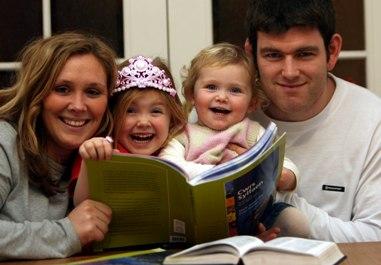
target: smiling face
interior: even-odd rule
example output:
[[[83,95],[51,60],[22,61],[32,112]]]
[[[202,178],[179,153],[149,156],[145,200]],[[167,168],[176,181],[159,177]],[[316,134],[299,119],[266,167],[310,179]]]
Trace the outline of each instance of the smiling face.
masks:
[[[103,67],[96,57],[90,54],[83,55],[74,55],[69,58],[57,78],[50,93],[43,100],[42,118],[47,134],[47,146],[48,154],[55,158],[59,159],[70,154],[73,150],[77,148],[86,140],[92,137],[96,132],[100,126],[104,113],[105,113],[108,100],[107,79],[105,71]]]
[[[332,70],[336,62],[338,53],[341,46],[341,38],[337,35],[333,36],[329,49],[330,53],[328,59],[322,36],[317,29],[305,27],[295,27],[282,34],[274,34],[258,32],[257,53],[257,63],[262,86],[271,103],[267,111],[270,116],[276,119],[288,121],[301,121],[313,117],[323,109],[329,101],[334,91],[334,84],[328,77],[328,71]]]
[[[243,120],[252,109],[252,95],[251,80],[248,72],[244,66],[240,64],[230,64],[223,66],[209,67],[205,67],[200,70],[199,75],[194,87],[193,103],[197,112],[199,122],[209,128],[216,130],[224,130],[233,125]]]
[[[159,91],[147,89],[132,101],[130,105],[128,106],[125,114],[124,123],[119,134],[118,141],[120,144],[130,152],[135,154],[152,155],[161,148],[167,139],[169,133],[170,121],[170,112],[164,95]]]

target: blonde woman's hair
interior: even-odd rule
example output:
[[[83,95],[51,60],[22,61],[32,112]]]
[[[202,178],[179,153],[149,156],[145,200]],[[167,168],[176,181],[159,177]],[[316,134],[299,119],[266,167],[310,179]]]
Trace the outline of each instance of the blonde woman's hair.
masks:
[[[112,49],[104,42],[96,37],[74,32],[59,34],[48,38],[35,40],[23,49],[19,58],[21,62],[21,68],[18,72],[16,78],[16,83],[10,88],[0,90],[0,119],[6,120],[14,126],[18,134],[17,142],[20,156],[22,154],[25,160],[30,180],[41,188],[46,194],[51,195],[55,194],[57,183],[52,183],[50,176],[49,169],[46,163],[46,132],[41,116],[43,99],[50,93],[58,76],[69,58],[74,55],[80,55],[91,54],[95,56],[104,68],[107,78],[107,85],[110,96],[111,90],[115,85],[116,73],[115,55]],[[112,118],[111,113],[108,109],[103,118],[101,125],[96,134],[98,135],[105,134],[111,130],[112,126]]]
[[[183,131],[186,123],[186,116],[182,107],[181,101],[176,93],[175,97],[171,96],[168,92],[163,91],[156,88],[131,88],[114,94],[111,99],[112,111],[114,120],[117,121],[114,125],[113,136],[116,141],[114,142],[116,143],[120,137],[120,134],[123,126],[123,122],[119,122],[124,120],[126,114],[126,110],[130,107],[133,101],[138,98],[147,91],[156,91],[161,94],[162,97],[165,101],[167,106],[168,106],[171,117],[170,118],[170,123],[169,134],[167,138],[162,147],[166,145],[172,138]],[[174,86],[174,81],[169,69],[162,59],[156,57],[152,62],[152,64],[160,69],[165,71],[166,76],[170,79]],[[128,59],[122,63],[117,67],[121,70],[125,66],[129,64]]]
[[[249,58],[243,49],[235,45],[228,43],[219,43],[210,46],[200,51],[191,62],[189,68],[184,68],[182,72],[183,81],[182,84],[184,96],[186,100],[185,107],[185,111],[189,114],[193,107],[191,101],[193,97],[195,84],[200,75],[200,71],[205,67],[221,67],[234,64],[242,64],[247,71],[250,77],[252,92],[252,97],[257,98],[260,104],[264,104],[267,100],[267,99],[261,87],[257,86],[255,80],[255,70],[254,65],[250,57]]]

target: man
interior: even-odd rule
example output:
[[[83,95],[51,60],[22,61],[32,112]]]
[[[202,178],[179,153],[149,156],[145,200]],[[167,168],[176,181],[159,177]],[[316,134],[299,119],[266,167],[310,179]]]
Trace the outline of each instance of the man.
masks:
[[[381,240],[381,155],[381,100],[366,89],[347,82],[329,73],[336,64],[342,43],[342,37],[335,32],[335,14],[331,0],[254,0],[249,7],[247,20],[248,34],[245,49],[252,54],[257,68],[258,79],[270,101],[269,105],[252,118],[263,122],[267,119],[273,120],[278,126],[280,132],[287,132],[286,154],[300,169],[300,177],[296,194],[287,194],[281,199],[301,209],[309,219],[313,238],[340,242],[377,241]]]

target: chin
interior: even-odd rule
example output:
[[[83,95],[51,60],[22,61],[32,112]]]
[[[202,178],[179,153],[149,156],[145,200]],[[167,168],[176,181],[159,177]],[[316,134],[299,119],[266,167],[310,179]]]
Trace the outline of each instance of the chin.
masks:
[[[79,148],[81,144],[86,140],[84,139],[80,139],[76,138],[76,139],[69,140],[67,141],[63,141],[61,145],[65,148],[67,149],[74,150]]]

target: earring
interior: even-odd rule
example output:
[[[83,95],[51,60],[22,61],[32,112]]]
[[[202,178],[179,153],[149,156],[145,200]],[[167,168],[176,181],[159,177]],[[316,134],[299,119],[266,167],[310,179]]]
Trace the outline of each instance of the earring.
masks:
[[[261,82],[258,76],[256,76],[255,79],[255,85],[256,87],[260,87],[261,86]]]

